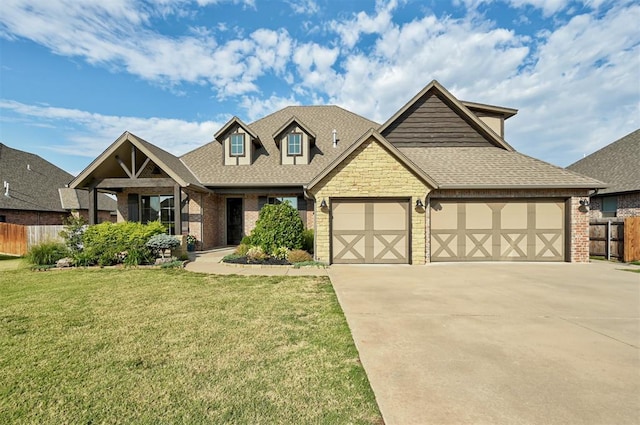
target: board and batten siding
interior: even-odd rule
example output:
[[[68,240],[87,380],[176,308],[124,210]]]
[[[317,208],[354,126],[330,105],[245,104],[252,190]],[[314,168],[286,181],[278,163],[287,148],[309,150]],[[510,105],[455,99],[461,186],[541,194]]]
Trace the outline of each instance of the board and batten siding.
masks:
[[[466,121],[439,97],[434,94],[428,93],[417,101],[387,128],[381,134],[391,143],[398,147],[482,147],[494,145],[478,133],[476,129]]]

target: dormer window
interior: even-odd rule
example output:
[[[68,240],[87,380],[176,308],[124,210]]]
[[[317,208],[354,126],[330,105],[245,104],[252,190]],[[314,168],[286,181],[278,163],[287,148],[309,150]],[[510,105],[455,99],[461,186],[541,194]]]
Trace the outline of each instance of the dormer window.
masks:
[[[302,133],[290,133],[287,137],[287,152],[289,156],[302,156]]]
[[[230,156],[245,156],[245,151],[244,134],[240,133],[235,133],[230,135]]]

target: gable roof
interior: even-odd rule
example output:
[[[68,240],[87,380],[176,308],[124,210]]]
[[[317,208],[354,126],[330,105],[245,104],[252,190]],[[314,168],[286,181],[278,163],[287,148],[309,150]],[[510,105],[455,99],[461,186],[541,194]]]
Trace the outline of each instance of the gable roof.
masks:
[[[459,101],[470,110],[475,113],[476,112],[491,113],[489,114],[500,115],[505,120],[517,114],[518,110],[513,108],[509,108],[501,106],[487,104],[474,102],[464,101]]]
[[[393,156],[401,163],[418,176],[427,184],[434,188],[438,188],[438,183],[415,164],[398,149],[386,140],[376,129],[371,129],[364,134],[354,143],[350,145],[348,149],[344,150],[340,155],[306,185],[305,189],[309,190],[315,186],[360,146],[367,141],[373,138],[380,144]]]
[[[640,191],[640,128],[567,167],[568,170],[583,174],[608,183],[608,187],[597,193],[604,194],[635,191]]]
[[[229,187],[256,187],[303,186],[311,180],[364,133],[369,129],[379,127],[377,123],[337,106],[289,106],[247,125],[262,140],[263,146],[256,149],[253,163],[249,165],[222,165],[223,154],[221,144],[216,142],[209,143],[182,156],[182,160],[193,172],[203,185],[220,188]],[[316,134],[316,142],[311,150],[310,163],[306,165],[282,165],[280,151],[273,138],[273,134],[295,116]],[[337,130],[338,145],[333,147],[333,129]]]
[[[246,132],[248,134],[252,137],[254,143],[261,146],[261,142],[259,139],[258,135],[253,132],[240,118],[234,116],[217,132],[215,134],[213,138],[219,142],[222,142],[221,137],[226,133],[233,127],[237,125],[243,128]]]
[[[79,202],[77,206],[63,202],[59,189],[73,191],[64,195],[77,198],[85,195],[65,188],[74,177],[70,174],[37,155],[8,147],[0,142],[0,181],[9,183],[9,197],[4,196],[4,189],[0,195],[0,209],[58,212],[64,213],[72,209],[84,209]],[[103,194],[98,197],[98,210],[111,211],[116,211],[116,201]]]
[[[183,187],[193,186],[202,188],[197,179],[183,162],[179,158],[152,144],[138,137],[127,131],[126,131],[115,141],[71,182],[70,187],[77,188],[88,187],[94,175],[106,161],[116,154],[119,148],[129,142],[139,150],[166,173],[175,181]]]
[[[289,126],[295,123],[305,132],[312,138],[315,139],[316,137],[315,133],[304,124],[299,118],[294,115],[287,121],[278,129],[274,132],[272,136],[275,140],[277,145],[280,142],[277,138],[280,134],[286,130]]]
[[[428,84],[417,94],[399,110],[383,124],[378,128],[378,132],[384,135],[386,130],[390,128],[397,121],[401,120],[404,114],[426,96],[434,94],[446,102],[450,109],[456,113],[464,120],[470,124],[475,130],[489,142],[496,146],[509,151],[516,151],[506,141],[492,130],[477,116],[466,106],[441,85],[438,81],[433,80]]]

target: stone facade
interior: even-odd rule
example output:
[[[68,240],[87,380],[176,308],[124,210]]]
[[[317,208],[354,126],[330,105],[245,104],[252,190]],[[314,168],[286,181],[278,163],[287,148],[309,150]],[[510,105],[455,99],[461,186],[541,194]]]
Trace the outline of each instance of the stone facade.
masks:
[[[615,216],[618,217],[631,217],[640,216],[640,191],[630,193],[606,195],[607,196],[617,196],[617,208]],[[602,197],[598,196],[593,196],[590,200],[590,217],[593,219],[598,219],[603,218],[602,207]]]
[[[357,148],[315,186],[312,190],[315,200],[315,256],[318,261],[331,262],[330,245],[330,204],[332,198],[371,197],[409,198],[412,207],[418,199],[424,200],[429,191],[429,187],[417,176],[400,162],[384,147],[372,137]],[[411,264],[425,264],[425,254],[426,214],[424,210],[418,211],[411,208]],[[328,209],[323,210],[320,206],[322,199],[326,200],[329,205]]]

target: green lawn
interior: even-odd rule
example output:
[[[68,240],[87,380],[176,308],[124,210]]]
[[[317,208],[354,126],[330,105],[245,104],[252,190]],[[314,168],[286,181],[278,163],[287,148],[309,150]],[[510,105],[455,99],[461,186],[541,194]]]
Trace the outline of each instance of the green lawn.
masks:
[[[37,272],[21,269],[0,272],[0,423],[35,423],[42,424],[79,423],[195,424],[228,423],[257,424],[382,424],[382,420],[343,315],[327,277],[252,277],[203,275],[177,270],[139,269],[107,270],[76,270]]]

